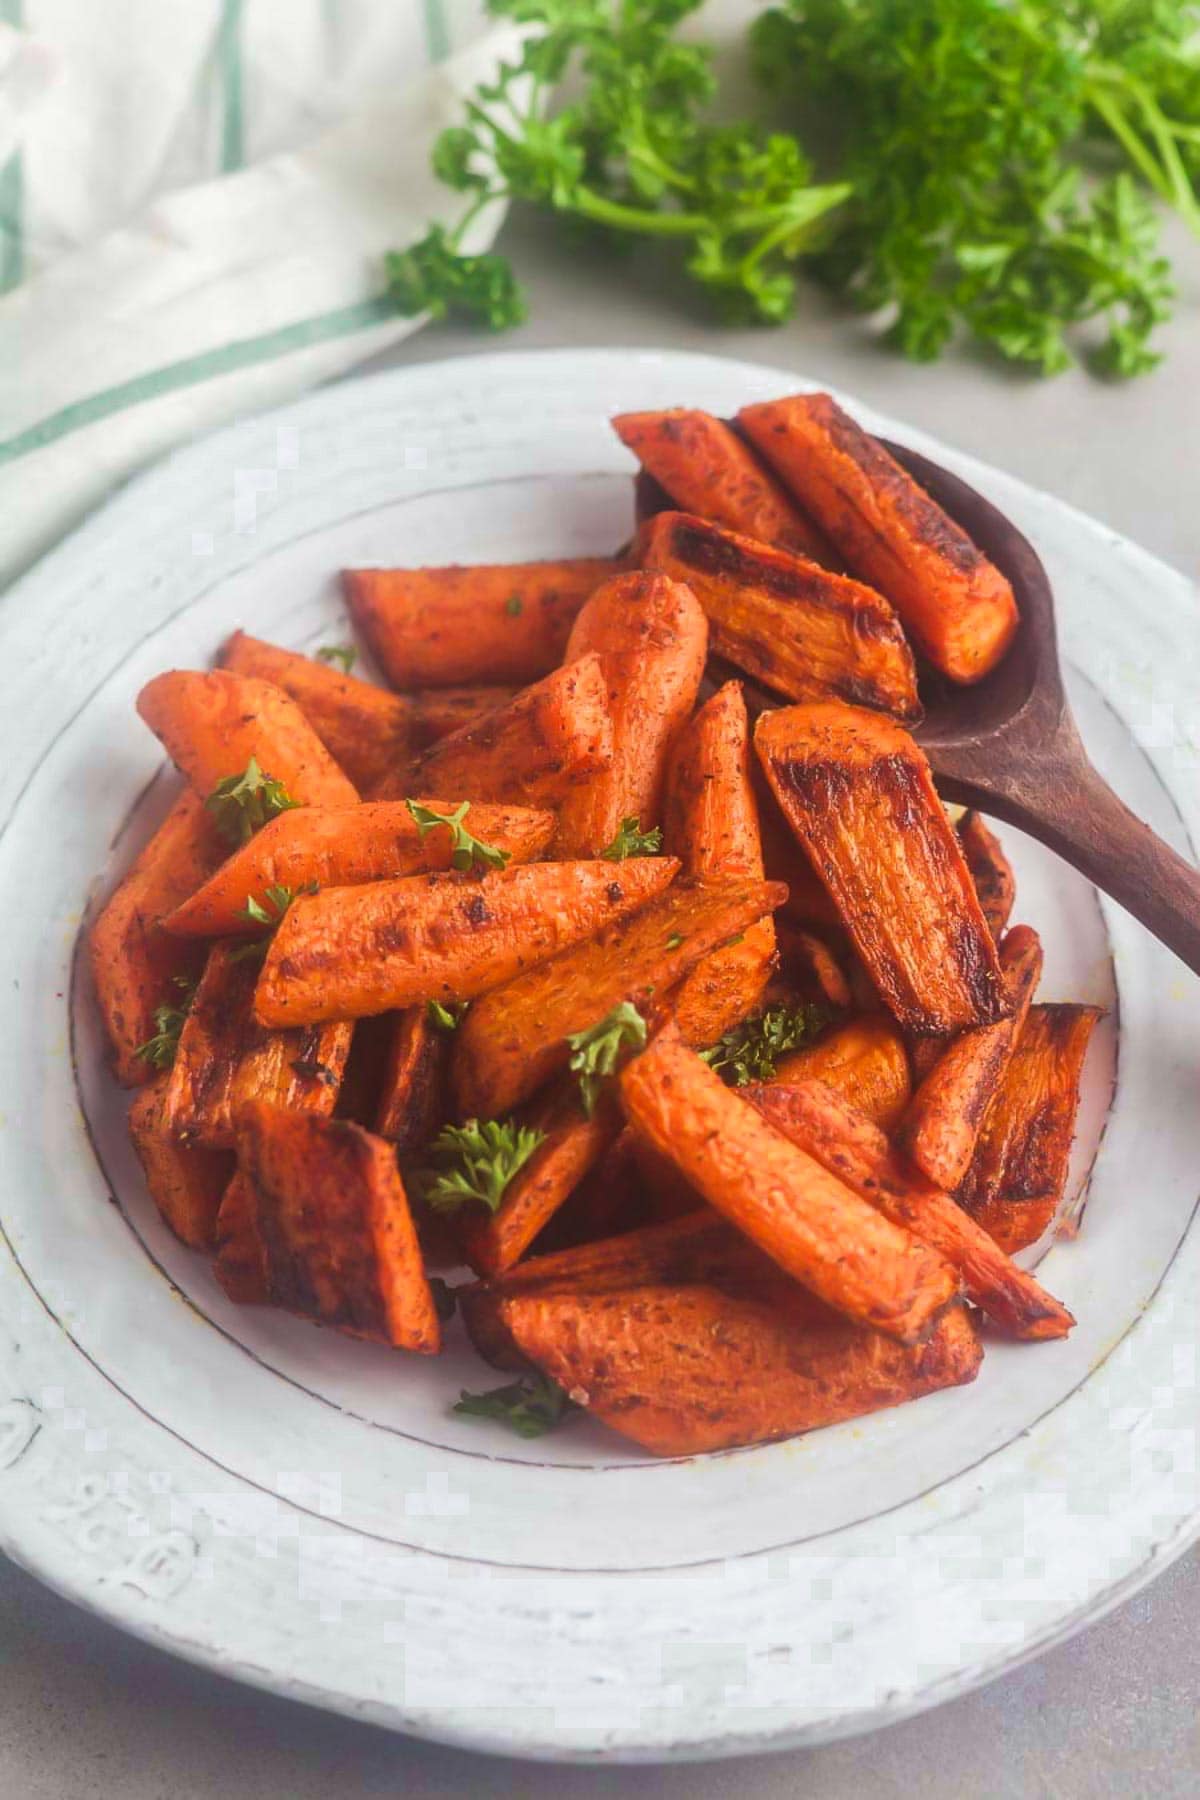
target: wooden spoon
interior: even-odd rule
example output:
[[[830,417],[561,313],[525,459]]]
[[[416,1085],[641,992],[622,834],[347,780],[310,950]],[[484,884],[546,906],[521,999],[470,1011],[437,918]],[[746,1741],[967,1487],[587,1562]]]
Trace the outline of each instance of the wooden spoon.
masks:
[[[931,674],[920,683],[927,716],[914,733],[930,760],[941,793],[948,800],[978,808],[1019,827],[1054,850],[1117,901],[1196,972],[1200,973],[1200,874],[1122,803],[1089,761],[1064,692],[1057,647],[1052,590],[1045,569],[1031,544],[1006,516],[958,477],[913,451],[885,440],[887,450],[966,532],[1011,582],[1021,615],[1021,629],[1006,659],[976,687],[956,687]]]

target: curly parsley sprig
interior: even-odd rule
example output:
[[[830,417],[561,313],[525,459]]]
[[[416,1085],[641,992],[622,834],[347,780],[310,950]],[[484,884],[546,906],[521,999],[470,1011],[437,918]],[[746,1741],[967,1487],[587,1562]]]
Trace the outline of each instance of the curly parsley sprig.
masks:
[[[728,1085],[737,1087],[770,1079],[775,1073],[779,1058],[810,1043],[829,1022],[830,1015],[822,1007],[808,1003],[800,1003],[794,1006],[780,1005],[771,1007],[733,1028],[700,1054]]]
[[[611,842],[598,853],[601,859],[619,862],[634,857],[659,855],[662,847],[662,828],[657,826],[644,833],[640,829],[640,819],[635,815],[623,817],[618,831]]]
[[[179,990],[181,998],[177,1005],[165,1003],[155,1008],[153,1014],[155,1034],[135,1050],[134,1054],[160,1072],[173,1067],[178,1050],[180,1038],[194,999],[197,983],[192,977],[180,975],[172,978],[172,984]]]
[[[410,799],[405,802],[423,840],[428,832],[438,827],[448,827],[451,833],[451,868],[464,873],[475,866],[502,871],[511,860],[511,852],[505,851],[476,838],[464,828],[463,821],[470,808],[470,802],[464,801],[451,814],[440,814]]]
[[[461,1126],[446,1126],[429,1147],[430,1164],[418,1172],[417,1184],[429,1206],[441,1213],[455,1212],[466,1202],[477,1201],[493,1213],[497,1212],[509,1183],[545,1140],[545,1132],[510,1120],[479,1121],[473,1118]]]
[[[579,1409],[563,1389],[547,1376],[537,1371],[528,1377],[482,1393],[461,1392],[459,1401],[451,1408],[455,1413],[498,1421],[522,1438],[531,1439],[541,1436],[558,1426]]]
[[[243,846],[274,817],[297,806],[284,784],[262,770],[253,755],[241,775],[232,775],[219,782],[205,802],[222,836],[235,848]]]
[[[586,1116],[592,1117],[606,1079],[616,1072],[627,1050],[645,1048],[648,1035],[647,1021],[631,1002],[622,1002],[590,1028],[568,1036],[567,1042],[572,1051],[568,1066],[578,1074],[581,1099]]]

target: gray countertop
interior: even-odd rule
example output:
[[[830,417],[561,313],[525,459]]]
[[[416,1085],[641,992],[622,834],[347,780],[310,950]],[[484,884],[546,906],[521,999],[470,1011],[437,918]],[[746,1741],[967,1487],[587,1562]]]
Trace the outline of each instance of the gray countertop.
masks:
[[[0,1796],[34,1800],[198,1800],[384,1795],[553,1795],[559,1800],[596,1793],[761,1800],[803,1792],[809,1800],[891,1795],[934,1800],[1103,1800],[1150,1794],[1172,1800],[1200,1792],[1200,1638],[1200,1553],[1193,1552],[1120,1610],[1067,1644],[982,1691],[885,1732],[807,1752],[702,1768],[562,1769],[498,1760],[406,1740],[269,1697],[175,1662],[92,1619],[0,1560]],[[1163,369],[1126,387],[1102,386],[1077,371],[1049,382],[1031,381],[964,352],[930,369],[907,364],[875,347],[863,328],[809,293],[795,322],[777,331],[719,331],[653,271],[562,248],[537,225],[520,224],[504,237],[531,290],[531,323],[499,341],[450,327],[425,332],[379,362],[392,365],[502,347],[614,345],[685,348],[778,364],[853,393],[1094,513],[1185,571],[1200,571],[1200,253],[1178,230],[1170,233],[1182,290]]]

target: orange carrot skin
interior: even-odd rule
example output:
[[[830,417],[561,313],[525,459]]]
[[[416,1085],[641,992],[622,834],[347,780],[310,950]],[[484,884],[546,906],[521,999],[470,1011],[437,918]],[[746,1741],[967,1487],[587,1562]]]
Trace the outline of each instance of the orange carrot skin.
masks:
[[[667,1027],[620,1075],[622,1104],[635,1130],[672,1161],[698,1193],[816,1296],[854,1320],[905,1342],[918,1342],[958,1291],[958,1276],[945,1261],[886,1219],[808,1155],[775,1131]]]
[[[617,571],[618,565],[607,558],[583,558],[560,561],[418,569],[371,569],[343,571],[343,587],[350,613],[392,684],[399,689],[450,686],[473,682],[525,684],[545,676],[560,662],[574,618],[592,592]]]
[[[781,966],[785,979],[794,982],[803,998],[839,1010],[850,1010],[854,1004],[854,994],[850,982],[834,949],[820,933],[791,924],[785,920],[777,927]]]
[[[681,513],[663,513],[643,527],[634,549],[644,568],[659,571],[690,586],[708,617],[712,650],[780,694],[796,700],[833,699],[877,709],[911,723],[922,716],[913,657],[897,615],[886,599],[864,583],[826,571],[811,561]]]
[[[884,1131],[890,1130],[903,1115],[911,1094],[911,1081],[904,1039],[894,1023],[883,1014],[863,1015],[824,1035],[819,1041],[779,1059],[772,1085],[792,1086],[814,1080],[820,1080]]]
[[[759,718],[754,736],[759,757],[782,811],[838,907],[843,923],[880,996],[902,1025],[919,1036],[996,1022],[1011,1012],[996,952],[955,833],[938,798],[926,758],[904,729],[879,715],[830,703],[784,708]]]
[[[1021,1339],[1041,1340],[1065,1336],[1076,1321],[1029,1273],[1019,1268],[950,1196],[905,1164],[878,1126],[824,1084],[815,1080],[787,1087],[771,1084],[740,1090],[771,1124],[884,1215],[933,1248],[960,1272],[967,1295],[1003,1330]]]
[[[739,1445],[772,1441],[850,1419],[973,1379],[983,1358],[979,1338],[965,1308],[956,1305],[943,1314],[921,1345],[905,1346],[809,1303],[781,1309],[775,1298],[729,1294],[714,1286],[646,1287],[612,1293],[531,1292],[510,1294],[498,1306],[503,1325],[520,1351],[596,1418],[657,1456],[690,1456]]]
[[[213,1247],[220,1202],[233,1172],[233,1158],[226,1153],[181,1143],[169,1133],[164,1107],[165,1077],[160,1076],[152,1086],[143,1088],[134,1099],[129,1116],[131,1138],[140,1161],[152,1199],[170,1230],[191,1248],[206,1250]]]
[[[414,1007],[389,1017],[392,1027],[384,1061],[374,1129],[376,1134],[393,1142],[399,1154],[417,1150],[439,1130],[444,1109],[444,1089],[449,1050],[449,1033],[430,1019],[427,1007]]]
[[[960,1204],[1010,1255],[1036,1241],[1056,1217],[1065,1188],[1082,1072],[1092,1034],[1103,1013],[1096,1007],[1070,1004],[1035,1004],[1030,1008],[1006,1072],[985,1119],[972,1163],[957,1195]],[[1059,1234],[1070,1236],[1079,1228],[1077,1218],[1062,1221]]]
[[[368,803],[349,808],[299,808],[279,814],[225,861],[214,875],[167,918],[166,929],[181,936],[243,935],[254,926],[245,912],[249,896],[270,913],[267,889],[279,885],[297,893],[314,883],[320,888],[352,886],[450,868],[453,838],[449,827],[422,833],[405,801]],[[556,825],[553,813],[533,809],[472,804],[464,822],[474,835],[522,864],[540,855],[549,842]],[[459,803],[422,796],[418,803],[445,815]]]
[[[203,800],[225,777],[242,774],[252,757],[264,773],[281,782],[296,805],[353,806],[358,800],[357,791],[329,753],[294,701],[281,689],[264,681],[219,670],[207,672],[171,671],[154,678],[139,694],[136,709]]]
[[[998,839],[977,812],[968,810],[957,826],[958,835],[979,899],[982,911],[997,945],[1008,923],[1015,901],[1015,875]]]
[[[624,817],[635,816],[646,831],[659,821],[668,756],[674,739],[693,709],[703,674],[708,642],[707,624],[700,606],[688,588],[663,576],[633,573],[616,577],[597,590],[575,621],[567,647],[567,659],[598,654],[605,680],[613,733],[612,763],[563,800],[556,848],[563,857],[597,855],[615,838]]]
[[[612,418],[613,429],[679,510],[691,513],[754,539],[800,553],[830,567],[837,566],[834,548],[739,436],[725,422],[703,411],[679,408],[656,412],[628,413]]]
[[[745,881],[670,890],[650,905],[487,995],[472,1007],[456,1034],[452,1060],[452,1087],[458,1116],[499,1117],[533,1094],[570,1062],[569,1036],[593,1027],[619,1004],[627,1000],[646,1015],[703,956],[772,911],[787,891],[774,884]],[[624,883],[629,861],[612,867],[617,885]]]
[[[349,888],[329,888],[293,902],[270,943],[254,997],[260,1023],[274,1028],[362,1017],[437,1001],[449,1006],[485,994],[642,906],[662,892],[674,878],[678,865],[669,858],[636,858],[617,868],[607,862],[517,865],[483,875],[431,874]]]
[[[430,689],[403,696],[412,713],[414,752],[423,752],[436,743],[460,730],[474,726],[495,712],[509,705],[520,691],[513,685],[460,685],[443,689]]]
[[[175,978],[199,978],[203,957],[162,930],[162,920],[216,869],[226,848],[200,799],[189,790],[182,795],[89,929],[87,940],[89,961],[99,1007],[108,1035],[116,1078],[123,1086],[140,1086],[154,1079],[154,1067],[136,1052],[156,1034],[155,1010],[162,1005],[179,1006],[181,994]]]
[[[264,1251],[268,1291],[272,1302],[346,1332],[426,1354],[436,1354],[440,1347],[440,1327],[393,1148],[352,1123],[290,1112],[256,1101],[242,1113],[238,1136],[239,1162],[253,1190],[257,1229]]]
[[[213,1273],[227,1297],[237,1304],[269,1304],[269,1293],[264,1249],[257,1228],[258,1198],[246,1176],[239,1170],[234,1173],[222,1198],[216,1222]]]
[[[1042,947],[1035,931],[1019,925],[1005,935],[998,954],[1014,1010],[1010,1019],[956,1036],[921,1081],[897,1130],[897,1142],[916,1167],[935,1185],[953,1193],[966,1176],[988,1108],[1004,1076],[1026,1018],[1042,969]]]
[[[376,791],[375,798],[399,798],[418,791],[458,792],[478,801],[559,807],[573,791],[613,763],[614,747],[606,679],[599,658],[584,655],[519,693],[510,704],[438,742],[407,771],[397,770]]]

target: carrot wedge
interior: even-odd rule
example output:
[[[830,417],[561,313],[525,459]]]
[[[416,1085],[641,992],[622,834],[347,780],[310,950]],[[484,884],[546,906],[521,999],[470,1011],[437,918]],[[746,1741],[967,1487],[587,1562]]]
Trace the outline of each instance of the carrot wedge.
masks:
[[[982,910],[994,939],[998,943],[1011,915],[1015,899],[1016,886],[1014,872],[998,839],[978,813],[970,809],[959,822],[957,831]]]
[[[1096,1007],[1069,1004],[1034,1004],[1030,1009],[1004,1077],[990,1106],[971,1165],[957,1195],[962,1208],[1004,1249],[1012,1254],[1037,1240],[1055,1218],[1065,1189],[1083,1066],[1093,1030],[1103,1013]],[[1078,1219],[1061,1221],[1062,1235],[1075,1235]]]
[[[456,1034],[451,1071],[455,1103],[460,1116],[497,1117],[509,1111],[569,1064],[571,1052],[566,1038],[596,1026],[617,1005],[626,1001],[643,1010],[668,993],[702,957],[775,909],[787,892],[779,885],[746,880],[672,890],[638,912],[487,995],[473,1006]],[[626,862],[613,871],[619,885],[632,862]]]
[[[297,808],[278,815],[224,861],[216,873],[166,918],[166,930],[179,935],[208,937],[245,934],[251,927],[246,903],[251,896],[269,913],[268,889],[276,885],[297,893],[312,886],[341,888],[450,869],[453,839],[450,828],[421,830],[405,801],[367,803],[347,808]],[[550,811],[472,804],[465,817],[472,835],[522,864],[541,854],[554,832],[555,820]],[[419,804],[443,814],[452,812],[456,803],[424,797]]]
[[[776,1299],[726,1293],[715,1287],[646,1287],[604,1294],[562,1292],[513,1294],[500,1303],[499,1314],[516,1347],[594,1417],[657,1456],[690,1456],[738,1445],[773,1441],[868,1414],[974,1378],[983,1357],[978,1335],[964,1306],[953,1306],[934,1323],[924,1341],[911,1347],[862,1328],[809,1300],[781,1308]]]
[[[178,1138],[212,1148],[232,1148],[238,1111],[250,1100],[265,1099],[291,1109],[329,1113],[333,1109],[348,1055],[353,1028],[349,1022],[289,1031],[270,1031],[257,1023],[252,1012],[257,966],[230,948],[220,944],[212,950],[183,1028],[165,1091],[164,1107],[166,1127]]]
[[[391,1026],[383,1066],[374,1124],[376,1134],[392,1142],[400,1154],[416,1150],[437,1132],[442,1114],[445,1079],[449,1050],[449,1033],[430,1018],[428,1007],[420,1006],[381,1019],[381,1024]]]
[[[913,657],[896,611],[876,590],[848,577],[830,573],[812,561],[682,513],[664,513],[649,522],[639,534],[634,550],[642,565],[690,586],[708,618],[712,650],[775,691],[795,700],[838,699],[912,721],[922,717]]]
[[[402,696],[412,711],[414,752],[423,752],[444,738],[476,724],[511,703],[520,690],[512,685],[471,685],[424,690]]]
[[[628,413],[612,418],[613,429],[676,508],[768,544],[774,544],[832,566],[837,553],[748,446],[727,423],[701,410],[677,408],[656,412]]]
[[[904,1039],[894,1023],[881,1013],[860,1016],[823,1035],[817,1042],[779,1059],[772,1085],[792,1086],[814,1080],[820,1080],[879,1127],[889,1131],[905,1111],[912,1089]]]
[[[636,858],[617,867],[604,861],[513,866],[478,877],[453,873],[425,875],[349,888],[329,888],[293,901],[270,943],[254,997],[260,1023],[277,1028],[362,1017],[437,1001],[447,1005],[477,998],[646,905],[670,884],[679,866],[670,858]]]
[[[575,621],[567,647],[567,658],[598,655],[606,684],[613,732],[613,761],[563,799],[556,846],[562,857],[598,855],[614,840],[625,817],[636,817],[645,831],[659,822],[668,753],[674,738],[694,707],[704,669],[709,634],[702,610],[688,587],[662,576],[633,573],[613,578],[594,593]]]
[[[787,1087],[771,1084],[740,1090],[769,1123],[892,1221],[930,1246],[960,1273],[967,1295],[1001,1328],[1017,1338],[1037,1340],[1066,1336],[1075,1320],[1027,1271],[1019,1268],[977,1223],[945,1192],[906,1166],[877,1125],[818,1080]]]
[[[932,663],[957,683],[974,683],[987,674],[1004,657],[1020,622],[1011,585],[970,539],[874,438],[866,433],[826,394],[812,394],[746,407],[738,415],[739,426],[837,548],[850,570],[886,595]]]
[[[555,806],[613,762],[613,731],[604,672],[598,657],[585,655],[520,692],[508,705],[439,741],[407,771],[396,771],[375,791],[375,799],[393,799],[419,791],[457,792],[479,801]]]
[[[398,689],[447,686],[473,682],[529,683],[549,673],[562,659],[571,624],[589,595],[616,571],[618,564],[601,557],[558,561],[436,568],[344,570],[342,580],[349,611],[391,683]]]
[[[257,1232],[263,1246],[268,1295],[275,1304],[350,1333],[428,1355],[440,1350],[440,1326],[401,1177],[391,1145],[351,1123],[303,1115],[255,1101],[243,1111],[237,1140],[241,1167],[254,1193]]]
[[[882,1216],[806,1153],[780,1134],[685,1045],[674,1027],[668,1024],[620,1074],[621,1099],[631,1126],[675,1165],[696,1190],[795,1279],[835,1309],[902,1342],[918,1342],[958,1291],[958,1275],[942,1258]]]
[[[925,756],[905,730],[876,714],[829,703],[785,708],[759,718],[755,745],[776,799],[838,907],[844,925],[882,999],[903,1026],[920,1036],[996,1022],[1011,1012],[996,952],[956,835],[937,796]]]
[[[953,1193],[966,1176],[987,1110],[1004,1076],[1026,1018],[1042,970],[1042,947],[1035,931],[1019,925],[1005,935],[998,955],[1014,1010],[1010,1019],[956,1036],[921,1081],[896,1132],[896,1141],[913,1163],[934,1184]]]
[[[220,1201],[234,1169],[230,1154],[181,1143],[170,1134],[164,1105],[166,1078],[161,1076],[152,1086],[143,1088],[133,1101],[129,1115],[130,1136],[144,1172],[150,1195],[167,1225],[187,1246],[207,1250],[214,1245]]]
[[[169,671],[150,681],[138,695],[137,711],[202,799],[207,798],[224,778],[242,773],[253,757],[263,773],[282,783],[296,805],[352,806],[359,796],[294,701],[274,684],[220,670],[209,672]]]
[[[162,920],[213,872],[226,849],[200,798],[189,790],[182,795],[92,924],[87,935],[89,964],[119,1083],[136,1087],[153,1079],[153,1065],[137,1053],[156,1034],[155,1013],[162,1006],[179,1006],[180,982],[200,976],[202,956],[162,930]]]
[[[257,1226],[258,1200],[247,1178],[239,1169],[233,1176],[222,1198],[216,1222],[213,1273],[228,1298],[238,1304],[269,1304],[269,1296],[264,1252]]]

